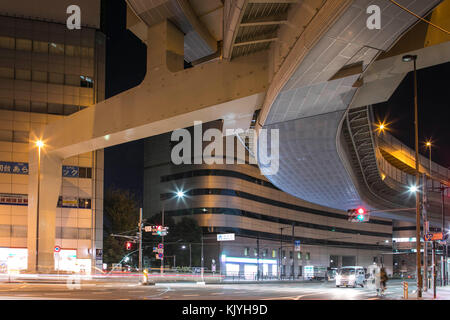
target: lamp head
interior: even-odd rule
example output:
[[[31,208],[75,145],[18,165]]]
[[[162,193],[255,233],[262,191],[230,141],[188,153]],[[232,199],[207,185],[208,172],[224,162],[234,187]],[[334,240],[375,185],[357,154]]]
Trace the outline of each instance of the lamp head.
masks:
[[[405,62],[409,62],[417,59],[417,55],[406,55],[402,57],[402,60]]]

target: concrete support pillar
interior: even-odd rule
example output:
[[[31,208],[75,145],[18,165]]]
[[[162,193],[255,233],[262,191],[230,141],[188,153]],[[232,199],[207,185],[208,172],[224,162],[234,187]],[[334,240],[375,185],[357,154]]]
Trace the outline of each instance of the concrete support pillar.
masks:
[[[38,192],[38,160],[39,150],[34,141],[30,143],[29,163],[28,202],[28,226],[27,237],[28,259],[28,272],[34,272],[45,273],[54,271],[54,256],[56,215],[56,209],[62,181],[62,159],[54,155],[48,154],[45,146],[41,148],[40,165],[40,187]],[[39,209],[38,206],[38,194],[39,192]]]

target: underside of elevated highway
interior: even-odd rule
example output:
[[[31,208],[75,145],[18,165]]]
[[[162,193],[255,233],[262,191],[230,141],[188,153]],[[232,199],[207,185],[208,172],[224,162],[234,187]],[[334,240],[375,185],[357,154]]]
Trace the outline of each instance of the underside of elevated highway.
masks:
[[[374,134],[371,105],[388,100],[398,85],[413,66],[402,62],[404,54],[418,54],[418,69],[450,61],[450,37],[419,18],[448,27],[450,16],[450,0],[403,0],[400,7],[390,0],[190,0],[127,0],[127,27],[147,45],[147,74],[141,84],[118,95],[48,125],[41,132],[30,132],[30,144],[38,138],[45,142],[46,148],[40,159],[40,176],[38,176],[38,155],[31,147],[29,165],[28,244],[29,257],[36,255],[36,229],[40,235],[37,261],[40,270],[50,270],[54,267],[55,213],[61,181],[60,174],[63,158],[191,126],[195,120],[205,122],[222,119],[224,129],[249,129],[255,111],[260,110],[256,129],[280,129],[279,169],[276,173],[270,172],[261,164],[261,170],[276,187],[306,201],[341,210],[363,205],[378,212],[373,214],[388,218],[413,220],[413,213],[409,211],[391,213],[389,209],[412,208],[414,199],[404,194],[404,188],[415,173],[409,156],[412,152],[388,135],[380,137]],[[419,171],[437,184],[448,184],[450,173],[435,164],[429,168],[424,158]],[[368,28],[368,6],[380,8],[381,28]],[[29,270],[36,270],[36,260],[29,258]],[[193,67],[184,69],[186,63]],[[38,188],[47,192],[37,193]]]

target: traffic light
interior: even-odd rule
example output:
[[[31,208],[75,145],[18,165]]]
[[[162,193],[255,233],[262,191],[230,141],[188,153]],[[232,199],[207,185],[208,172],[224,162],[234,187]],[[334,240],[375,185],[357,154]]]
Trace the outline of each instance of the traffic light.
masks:
[[[126,250],[131,250],[132,244],[132,243],[128,241],[127,243],[126,241]]]
[[[369,221],[369,215],[364,208],[360,207],[357,209],[351,209],[347,210],[348,214],[348,221],[353,222],[365,222]]]

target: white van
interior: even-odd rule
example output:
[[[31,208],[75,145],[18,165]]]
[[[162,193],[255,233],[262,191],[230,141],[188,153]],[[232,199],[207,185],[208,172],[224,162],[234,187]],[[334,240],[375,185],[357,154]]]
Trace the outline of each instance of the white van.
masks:
[[[365,272],[363,267],[357,266],[347,266],[349,267],[344,267],[340,268],[336,276],[336,287],[344,286],[348,287],[349,286],[355,287],[359,285],[359,286],[364,287],[365,281]]]

